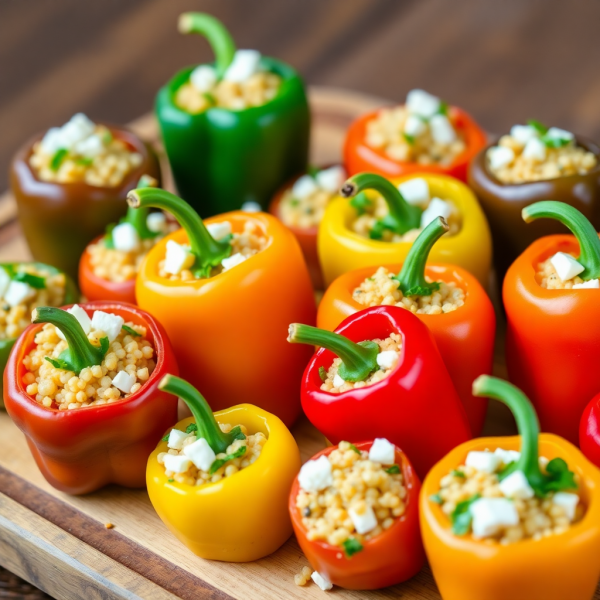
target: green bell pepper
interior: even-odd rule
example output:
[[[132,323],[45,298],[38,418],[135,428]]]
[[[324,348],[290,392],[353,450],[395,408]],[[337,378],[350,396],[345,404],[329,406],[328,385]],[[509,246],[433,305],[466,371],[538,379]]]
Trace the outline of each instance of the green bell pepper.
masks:
[[[37,262],[30,262],[26,263],[0,263],[0,268],[10,271],[17,270],[20,265],[34,265],[37,270],[42,270],[52,274],[58,274],[64,272],[52,266]],[[65,289],[65,293],[63,301],[63,305],[67,305],[75,303],[79,301],[79,293],[72,279],[66,274]],[[13,346],[17,338],[0,340],[0,372],[3,373]],[[0,386],[0,409],[4,409],[3,394],[3,386]]]
[[[292,177],[305,171],[307,167],[309,143],[310,115],[304,84],[296,71],[284,63],[271,58],[262,57],[260,65],[263,69],[280,76],[282,80],[277,95],[262,105],[239,110],[234,110],[213,106],[197,114],[191,114],[175,105],[176,91],[188,81],[194,67],[185,68],[176,74],[158,93],[155,108],[166,151],[179,193],[203,218],[240,208],[244,202],[255,201],[266,209],[275,191]],[[221,78],[235,55],[235,46],[228,32],[218,20],[201,13],[186,13],[180,17],[180,30],[186,33],[190,32],[203,34],[210,42],[216,58],[214,65],[217,77]]]

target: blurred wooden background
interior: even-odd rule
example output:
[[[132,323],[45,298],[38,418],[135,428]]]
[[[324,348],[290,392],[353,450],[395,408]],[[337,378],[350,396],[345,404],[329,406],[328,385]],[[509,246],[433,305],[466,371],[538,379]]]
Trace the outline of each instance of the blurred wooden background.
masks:
[[[422,87],[468,110],[488,131],[503,132],[513,124],[531,117],[600,140],[600,46],[598,39],[600,0],[279,0],[0,0],[0,193],[7,187],[7,168],[14,150],[34,132],[64,123],[74,112],[83,111],[93,119],[124,123],[150,110],[157,90],[179,67],[212,59],[207,43],[195,37],[180,37],[175,26],[180,11],[201,10],[210,12],[226,22],[240,48],[255,48],[291,63],[304,75],[308,83],[354,89],[400,102],[412,87]],[[0,598],[40,598],[45,597],[7,573],[0,571]]]

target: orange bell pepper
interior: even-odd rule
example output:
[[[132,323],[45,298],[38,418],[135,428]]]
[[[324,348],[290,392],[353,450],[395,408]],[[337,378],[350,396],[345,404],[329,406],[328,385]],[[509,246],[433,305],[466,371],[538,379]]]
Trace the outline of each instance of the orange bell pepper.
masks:
[[[426,553],[442,598],[448,600],[591,600],[600,575],[600,472],[569,442],[553,434],[540,434],[538,443],[539,426],[532,407],[527,398],[509,383],[483,376],[474,383],[474,392],[502,400],[514,411],[521,436],[480,438],[461,444],[434,466],[423,483],[419,502],[421,527]],[[550,535],[538,540],[526,539],[506,545],[478,541],[470,535],[459,536],[452,532],[449,517],[432,498],[438,492],[441,479],[464,462],[469,451],[493,451],[498,448],[521,451],[521,458],[511,465],[523,471],[534,491],[539,484],[544,485],[544,477],[538,465],[538,453],[548,459],[562,458],[578,477],[579,483],[577,492],[586,511],[582,519],[572,525],[563,533]]]
[[[188,204],[164,190],[145,188],[131,191],[128,197],[130,205],[162,208],[175,216],[183,228],[166,237],[150,250],[141,266],[136,285],[137,304],[154,315],[164,326],[172,340],[182,376],[205,393],[214,410],[223,410],[243,400],[275,414],[289,427],[300,414],[300,383],[303,371],[311,355],[311,348],[289,345],[285,339],[289,323],[297,321],[315,322],[316,307],[309,276],[301,251],[293,234],[273,216],[263,213],[232,212],[209,219],[207,223],[230,222],[233,232],[242,232],[247,221],[253,221],[269,240],[266,248],[229,270],[212,277],[206,277],[207,271],[231,253],[230,243],[213,239],[200,218]],[[165,258],[167,242],[190,244],[195,258],[193,269],[204,272],[204,276],[186,281],[175,281],[159,276],[159,263]]]
[[[415,314],[432,333],[451,378],[465,408],[473,434],[478,435],[483,427],[487,406],[486,402],[473,397],[471,389],[474,378],[481,374],[490,374],[492,370],[495,329],[495,314],[491,301],[477,279],[467,271],[455,265],[433,264],[425,265],[432,246],[448,229],[438,219],[423,230],[412,246],[404,264],[383,265],[391,272],[399,273],[400,289],[407,291],[420,285],[426,287],[420,295],[426,295],[429,285],[425,278],[434,282],[454,283],[465,291],[465,304],[454,311],[438,314]],[[332,331],[347,317],[366,308],[353,298],[353,291],[367,278],[374,274],[378,267],[367,267],[345,273],[335,280],[326,291],[318,309],[317,318],[318,327]]]

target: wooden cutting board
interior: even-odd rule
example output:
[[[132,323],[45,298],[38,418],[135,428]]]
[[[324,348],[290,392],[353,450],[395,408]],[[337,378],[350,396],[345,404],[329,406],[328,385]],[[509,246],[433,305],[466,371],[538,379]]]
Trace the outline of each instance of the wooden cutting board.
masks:
[[[253,563],[239,564],[206,561],[195,556],[168,531],[154,511],[145,490],[132,490],[110,487],[84,497],[72,497],[55,490],[43,479],[30,454],[24,438],[5,412],[0,412],[0,564],[58,599],[147,599],[224,600],[232,598],[247,600],[324,598],[323,592],[312,583],[303,588],[294,585],[293,576],[308,564],[293,537],[273,555]],[[383,104],[383,100],[346,91],[327,88],[311,88],[310,94],[313,116],[311,158],[314,165],[339,162],[345,129],[356,116]],[[335,589],[334,596],[341,599],[368,599],[403,598],[407,600],[440,600],[430,569],[426,566],[418,576],[403,584],[374,592],[358,592]],[[29,253],[17,222],[14,201],[9,193],[0,198],[0,261],[29,259]],[[323,436],[304,419],[292,430],[305,461],[326,445]],[[511,434],[515,431],[511,415],[498,403],[491,403],[485,434]],[[146,115],[130,125],[141,136],[158,144],[158,129],[152,115]],[[505,375],[501,334],[498,340],[495,374]],[[115,525],[113,529],[106,529],[107,522]],[[172,185],[167,174],[166,187]]]

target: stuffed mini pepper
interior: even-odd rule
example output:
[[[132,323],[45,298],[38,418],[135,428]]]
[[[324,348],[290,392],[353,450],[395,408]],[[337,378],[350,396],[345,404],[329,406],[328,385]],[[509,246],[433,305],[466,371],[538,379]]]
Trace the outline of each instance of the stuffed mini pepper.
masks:
[[[325,591],[335,585],[349,589],[376,589],[397,584],[410,578],[420,571],[424,561],[424,555],[418,523],[418,502],[420,482],[407,456],[396,446],[382,437],[373,441],[354,444],[342,440],[338,446],[325,449],[304,464],[294,481],[289,499],[289,510],[298,543],[315,571],[312,575],[313,580]]]
[[[167,374],[159,384],[159,389],[183,400],[189,408],[193,416],[177,423],[165,436],[147,462],[147,486],[150,499],[159,516],[171,531],[193,552],[202,558],[232,562],[243,562],[257,560],[277,550],[289,537],[292,531],[287,505],[290,486],[300,466],[300,454],[294,438],[279,418],[255,406],[241,404],[213,414],[203,396],[192,385],[177,377]]]
[[[507,382],[483,375],[474,382],[473,394],[498,399],[508,406],[516,419],[520,436],[499,438],[479,438],[455,448],[432,469],[423,484],[420,500],[421,529],[428,559],[443,600],[505,600],[509,598],[534,600],[590,600],[593,596],[600,573],[600,565],[596,558],[600,549],[600,472],[571,444],[558,436],[539,433],[539,426],[533,406],[522,392]]]
[[[19,219],[34,259],[43,261],[63,270],[76,279],[79,258],[90,240],[101,234],[109,224],[118,220],[126,211],[125,196],[145,173],[160,180],[158,162],[151,148],[132,133],[122,128],[95,123],[79,112],[61,127],[54,127],[23,146],[14,157],[10,171],[11,189],[17,203]]]
[[[156,112],[166,150],[179,194],[204,217],[238,209],[247,201],[259,202],[265,209],[276,190],[293,176],[303,172],[307,167],[310,120],[309,108],[303,82],[295,70],[281,61],[263,56],[256,50],[237,50],[229,33],[220,22],[210,15],[199,13],[185,13],[180,16],[179,28],[182,33],[197,33],[206,37],[215,54],[215,63],[182,69],[159,91],[156,101]]]
[[[503,276],[513,260],[540,236],[560,233],[560,226],[555,222],[549,221],[526,225],[521,218],[521,211],[531,203],[549,198],[570,204],[590,219],[596,230],[600,229],[600,148],[595,144],[560,128],[552,127],[548,128],[533,119],[528,125],[516,125],[495,144],[483,149],[472,161],[469,171],[469,184],[479,199],[491,225],[494,244],[494,259],[499,276]]]
[[[474,155],[485,145],[486,135],[470,116],[460,108],[448,105],[438,98],[420,89],[409,91],[405,105],[384,108],[363,115],[350,126],[344,145],[344,161],[350,175],[370,171],[389,177],[418,173],[429,173],[449,175],[466,182],[467,166]]]
[[[475,196],[467,186],[453,178],[435,174],[411,175],[388,180],[378,174],[362,173],[349,178],[340,191],[341,197],[335,198],[327,207],[318,232],[318,252],[326,286],[343,273],[359,268],[403,261],[420,231],[439,216],[444,217],[449,225],[449,233],[432,248],[431,261],[459,265],[474,275],[485,288],[488,284],[491,261],[491,240],[487,222]]]
[[[49,307],[37,307],[32,314],[33,324],[26,329],[13,348],[4,375],[4,393],[6,409],[17,426],[25,434],[29,447],[40,470],[49,483],[60,490],[72,494],[88,493],[110,483],[131,487],[144,487],[146,460],[162,434],[166,423],[175,423],[177,416],[177,399],[158,390],[158,384],[165,372],[176,372],[177,367],[169,341],[161,325],[146,312],[127,304],[97,302],[73,306],[65,310]]]

